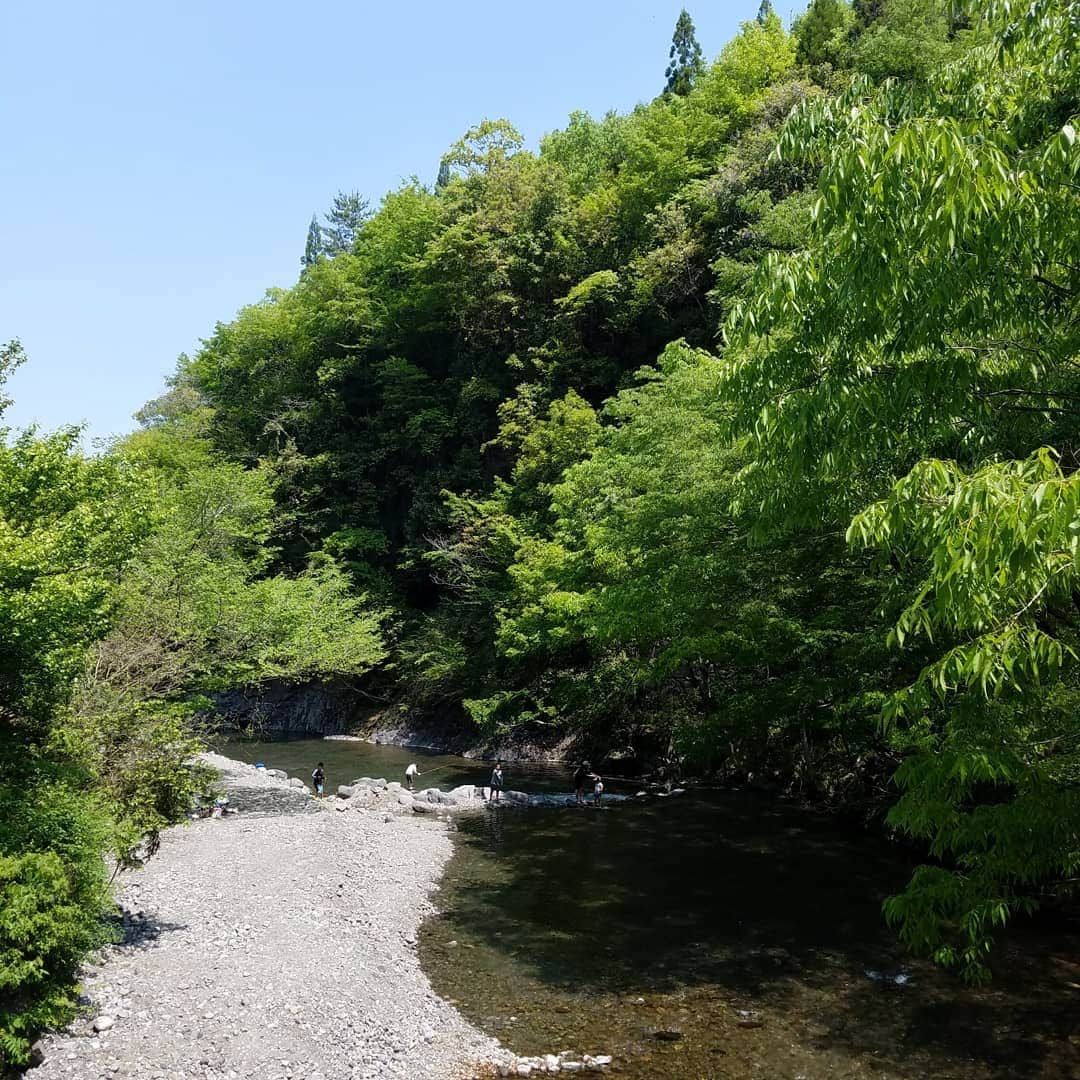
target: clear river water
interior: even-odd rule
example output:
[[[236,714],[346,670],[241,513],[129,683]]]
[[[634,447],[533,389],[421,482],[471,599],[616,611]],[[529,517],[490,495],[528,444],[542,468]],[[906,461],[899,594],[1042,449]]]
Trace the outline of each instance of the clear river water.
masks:
[[[965,988],[953,978],[906,956],[881,918],[881,900],[904,885],[912,858],[877,835],[853,831],[783,799],[748,792],[700,790],[676,798],[616,804],[599,810],[570,808],[493,809],[458,819],[454,853],[435,901],[440,913],[427,921],[420,938],[421,961],[435,988],[475,1023],[521,1054],[570,1051],[614,1055],[613,1075],[651,1080],[875,1078],[1080,1078],[1080,925],[1059,912],[1015,928],[995,961],[996,980],[987,988]],[[282,742],[229,742],[222,752],[308,778],[317,760],[325,762],[329,792],[361,775],[400,778],[408,761],[418,761],[422,787],[486,782],[491,765],[440,754],[357,742],[299,740]],[[555,766],[507,767],[508,787],[534,791],[569,791],[569,770]]]

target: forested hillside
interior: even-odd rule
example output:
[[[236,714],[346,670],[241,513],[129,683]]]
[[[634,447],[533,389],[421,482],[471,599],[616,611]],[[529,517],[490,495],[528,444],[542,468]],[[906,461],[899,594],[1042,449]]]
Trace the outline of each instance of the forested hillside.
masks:
[[[1080,610],[1080,484],[1076,471],[1080,178],[1080,16],[1066,0],[953,7],[930,0],[815,0],[788,31],[766,1],[712,63],[705,63],[689,17],[680,20],[656,97],[627,114],[577,115],[530,151],[508,120],[483,120],[444,154],[433,182],[410,181],[377,204],[347,192],[309,230],[299,278],[219,326],[142,415],[144,429],[98,460],[80,458],[70,437],[15,439],[0,461],[0,570],[5,576],[0,739],[20,760],[0,815],[0,886],[32,898],[40,880],[64,871],[19,822],[30,769],[46,791],[89,791],[70,865],[85,867],[70,903],[103,886],[88,854],[108,836],[122,853],[173,816],[194,778],[173,766],[162,784],[144,750],[164,743],[182,761],[194,693],[266,678],[369,673],[400,709],[432,717],[469,716],[482,732],[578,732],[585,743],[704,771],[768,774],[816,799],[838,802],[891,793],[890,820],[933,858],[886,910],[909,945],[974,978],[985,977],[992,934],[1016,912],[1070,888],[1080,863],[1076,651]],[[33,936],[4,903],[0,940],[17,954]],[[89,933],[77,919],[52,948],[71,957]],[[58,573],[57,551],[74,566],[95,565],[101,578]],[[74,824],[60,816],[49,823],[68,845]],[[20,1031],[6,997],[0,1029]]]

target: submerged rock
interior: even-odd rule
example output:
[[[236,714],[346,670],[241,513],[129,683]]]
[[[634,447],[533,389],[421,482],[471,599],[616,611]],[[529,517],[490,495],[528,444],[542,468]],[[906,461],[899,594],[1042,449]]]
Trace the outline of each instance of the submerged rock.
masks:
[[[681,1040],[683,1037],[683,1031],[672,1028],[660,1028],[653,1029],[650,1033],[653,1038],[663,1041],[668,1041],[672,1042]]]

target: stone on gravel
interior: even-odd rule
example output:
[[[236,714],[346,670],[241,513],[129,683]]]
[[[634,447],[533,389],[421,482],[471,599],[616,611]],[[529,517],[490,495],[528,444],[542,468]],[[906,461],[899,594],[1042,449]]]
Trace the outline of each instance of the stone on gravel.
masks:
[[[93,1027],[94,1031],[99,1032],[107,1031],[113,1027],[115,1023],[115,1019],[108,1015],[102,1015],[98,1016],[93,1022]]]

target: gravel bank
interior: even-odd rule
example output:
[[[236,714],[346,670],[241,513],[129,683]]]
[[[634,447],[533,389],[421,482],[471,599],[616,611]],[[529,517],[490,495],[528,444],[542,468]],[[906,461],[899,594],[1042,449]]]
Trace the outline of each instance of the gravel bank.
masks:
[[[224,771],[223,784],[240,815],[194,822],[165,834],[161,850],[143,870],[125,876],[120,898],[124,910],[125,942],[106,950],[102,964],[89,970],[83,984],[92,1009],[68,1031],[43,1039],[44,1062],[27,1079],[168,1078],[351,1080],[394,1078],[445,1080],[477,1074],[481,1062],[504,1062],[513,1058],[434,994],[416,959],[415,933],[431,906],[428,898],[452,849],[444,825],[431,820],[373,812],[334,813],[285,783],[215,754],[207,758]]]

